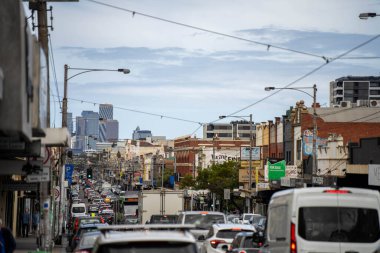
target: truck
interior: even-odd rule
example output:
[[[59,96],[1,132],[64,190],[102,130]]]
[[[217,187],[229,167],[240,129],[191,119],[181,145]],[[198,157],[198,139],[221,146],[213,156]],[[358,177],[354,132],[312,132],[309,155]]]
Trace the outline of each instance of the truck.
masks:
[[[139,192],[138,215],[139,223],[144,224],[149,220],[152,215],[176,215],[180,214],[183,210],[184,206],[184,190],[176,190],[160,189],[158,190],[144,190]]]

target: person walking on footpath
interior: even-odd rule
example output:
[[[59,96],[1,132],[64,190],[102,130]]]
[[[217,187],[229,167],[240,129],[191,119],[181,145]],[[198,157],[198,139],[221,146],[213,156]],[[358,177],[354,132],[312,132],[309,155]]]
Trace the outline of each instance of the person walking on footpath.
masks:
[[[16,247],[16,242],[14,237],[11,231],[8,227],[4,226],[3,227],[2,219],[0,219],[0,236],[3,238],[4,242],[4,253],[13,253]]]
[[[30,216],[29,209],[27,208],[26,207],[25,211],[22,216],[22,233],[23,237],[28,237],[29,232]]]
[[[35,233],[36,235],[37,231],[40,221],[40,215],[39,211],[35,211],[32,216],[32,228],[34,233]]]

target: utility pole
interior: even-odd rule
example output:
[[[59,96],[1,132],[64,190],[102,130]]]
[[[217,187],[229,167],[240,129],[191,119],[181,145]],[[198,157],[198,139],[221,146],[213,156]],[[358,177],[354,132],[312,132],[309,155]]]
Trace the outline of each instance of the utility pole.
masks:
[[[251,213],[251,204],[252,186],[252,151],[253,143],[252,118],[252,114],[249,115],[250,119],[250,143],[249,160],[249,190],[248,207],[248,213]],[[257,168],[256,169],[257,171]]]
[[[315,83],[313,86],[313,151],[312,149],[313,155],[313,160],[312,173],[314,177],[317,173],[318,169],[317,156],[317,151],[316,153],[317,147],[317,124],[316,120],[317,116],[316,109],[316,99],[317,87]]]

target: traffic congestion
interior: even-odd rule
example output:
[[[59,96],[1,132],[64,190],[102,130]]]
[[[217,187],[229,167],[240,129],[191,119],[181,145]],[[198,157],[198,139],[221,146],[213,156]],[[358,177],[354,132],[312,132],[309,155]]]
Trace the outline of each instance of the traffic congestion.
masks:
[[[380,197],[378,191],[365,189],[313,187],[279,191],[272,196],[267,215],[251,213],[236,214],[223,211],[195,210],[190,211],[180,210],[173,214],[168,207],[168,214],[145,211],[150,217],[143,216],[134,200],[138,201],[156,190],[124,191],[118,186],[101,179],[90,178],[84,173],[78,172],[78,181],[73,183],[70,189],[70,212],[67,224],[68,246],[65,250],[76,253],[105,252],[131,252],[135,253],[146,252],[220,253],[283,252],[378,252],[380,229],[379,223]],[[168,189],[160,189],[162,196],[162,191],[173,191]],[[154,202],[152,198],[148,197],[150,202]],[[133,201],[125,202],[127,198]]]

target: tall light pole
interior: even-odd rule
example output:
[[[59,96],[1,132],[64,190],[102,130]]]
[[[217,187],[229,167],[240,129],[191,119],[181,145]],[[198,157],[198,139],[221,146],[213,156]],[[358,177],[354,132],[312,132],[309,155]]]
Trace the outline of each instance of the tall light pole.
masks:
[[[359,18],[365,20],[369,18],[374,18],[372,17],[380,16],[380,14],[374,13],[360,13]]]
[[[131,70],[125,68],[119,69],[101,69],[81,68],[72,68],[65,64],[64,67],[64,94],[62,102],[62,127],[67,127],[67,86],[68,80],[69,80],[79,75],[90,72],[110,71],[115,72],[121,72],[125,74],[129,74]],[[69,68],[71,70],[82,71],[78,73],[70,77],[68,77],[68,72]]]
[[[252,156],[253,138],[252,117],[252,114],[249,114],[249,116],[225,116],[223,115],[218,117],[221,119],[227,118],[228,117],[241,118],[245,119],[243,118],[249,117],[250,131],[250,138],[249,157],[249,185],[248,187],[250,196],[248,199],[248,213],[252,212],[251,211],[251,202],[252,184]],[[256,168],[256,174],[258,174],[258,170]],[[256,191],[257,189],[257,183],[259,182],[256,182]]]
[[[312,173],[314,175],[316,175],[318,170],[317,155],[316,151],[317,149],[317,125],[316,120],[317,116],[316,111],[316,103],[317,87],[315,83],[312,87],[291,87],[285,88],[269,87],[265,87],[266,92],[267,91],[276,90],[290,89],[288,90],[295,90],[303,93],[306,94],[312,98],[313,98],[313,141],[312,152],[313,156]],[[303,91],[303,89],[313,89],[313,95],[307,92]]]

